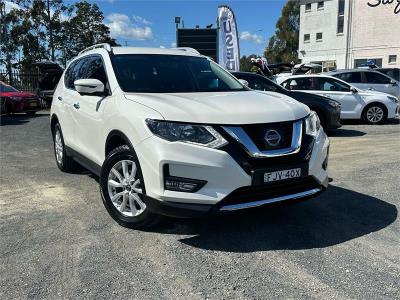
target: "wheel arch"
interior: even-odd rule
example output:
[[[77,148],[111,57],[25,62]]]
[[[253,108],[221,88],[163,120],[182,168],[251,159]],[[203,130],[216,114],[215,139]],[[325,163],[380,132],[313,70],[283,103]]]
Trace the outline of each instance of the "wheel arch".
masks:
[[[57,123],[59,123],[59,120],[56,114],[52,114],[51,119],[51,131],[53,135],[54,133],[54,128]]]
[[[126,145],[132,150],[134,149],[129,139],[124,133],[119,130],[112,130],[108,135],[106,139],[104,151],[105,151],[105,158],[111,151],[117,147],[122,145]]]
[[[363,108],[362,114],[364,114],[367,110],[369,108],[372,106],[378,106],[384,109],[384,113],[385,113],[387,117],[388,113],[388,109],[385,103],[382,102],[377,100],[374,100],[370,102]]]

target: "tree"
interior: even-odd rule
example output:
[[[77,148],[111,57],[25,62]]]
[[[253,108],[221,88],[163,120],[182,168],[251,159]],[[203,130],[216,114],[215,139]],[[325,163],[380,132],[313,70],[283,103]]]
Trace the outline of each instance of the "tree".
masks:
[[[13,61],[15,61],[16,55],[18,50],[18,46],[16,37],[15,32],[13,29],[14,25],[18,22],[18,14],[15,8],[10,11],[6,12],[5,2],[0,2],[0,61],[2,65],[5,65],[9,77],[11,80],[11,72],[14,65]]]
[[[259,57],[255,54],[250,54],[252,55],[246,56],[245,55],[240,58],[240,71],[245,72],[249,72],[251,68],[251,58],[255,58]]]
[[[103,24],[104,17],[102,12],[95,3],[91,4],[86,1],[76,2],[74,6],[74,16],[62,23],[62,50],[61,59],[64,64],[79,53],[83,49],[95,44],[102,43],[108,43],[113,46],[117,45],[115,39],[111,38],[109,28]]]
[[[300,15],[300,2],[296,0],[289,0],[283,8],[281,17],[277,20],[275,34],[270,39],[268,45],[264,53],[265,57],[267,58],[269,63],[295,62],[299,61],[297,52],[299,41]]]
[[[49,56],[52,61],[56,61],[57,42],[60,38],[62,27],[62,15],[70,9],[69,6],[65,5],[62,0],[32,0],[32,6],[30,9],[30,14],[32,19],[34,23],[37,23],[38,27],[42,26],[43,30],[46,34],[45,38],[47,41],[47,49],[49,53],[48,57]]]

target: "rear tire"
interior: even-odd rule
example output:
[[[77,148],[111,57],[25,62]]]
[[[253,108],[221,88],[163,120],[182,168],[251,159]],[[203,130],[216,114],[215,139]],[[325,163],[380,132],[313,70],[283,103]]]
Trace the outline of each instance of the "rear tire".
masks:
[[[73,159],[73,158],[67,155],[64,141],[60,125],[58,123],[54,125],[53,132],[53,141],[54,151],[56,162],[57,165],[60,170],[64,172],[69,172],[73,171],[77,168],[77,164]]]
[[[154,226],[162,217],[149,211],[144,196],[146,193],[144,180],[139,162],[135,152],[130,149],[127,145],[123,145],[116,148],[109,153],[106,158],[102,167],[100,179],[100,188],[103,204],[113,219],[122,226],[135,229],[145,229]]]
[[[385,106],[379,103],[373,103],[364,108],[362,115],[362,118],[366,123],[374,125],[375,124],[380,124],[384,123],[387,119],[387,114],[388,116],[387,110]]]

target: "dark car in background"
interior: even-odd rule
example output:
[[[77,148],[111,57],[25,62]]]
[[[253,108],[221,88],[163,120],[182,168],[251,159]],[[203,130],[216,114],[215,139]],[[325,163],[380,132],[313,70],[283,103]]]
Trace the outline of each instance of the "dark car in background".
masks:
[[[29,92],[25,92],[19,91],[13,87],[5,83],[0,82],[0,94],[2,110],[2,114],[18,113],[23,112],[27,113],[29,115],[33,115],[41,109],[40,101],[37,95]]]
[[[256,90],[277,92],[288,96],[308,106],[311,110],[315,111],[320,119],[321,123],[325,130],[332,130],[341,127],[340,120],[341,107],[339,102],[322,96],[309,94],[309,93],[298,91],[291,91],[284,88],[266,77],[254,73],[246,72],[232,72],[233,75],[239,79],[247,81],[249,88]]]
[[[42,105],[45,107],[50,107],[55,89],[58,83],[58,82],[62,75],[63,71],[62,67],[56,63],[49,61],[41,61],[34,63],[34,65],[40,75],[38,82],[38,88],[37,93],[39,97],[42,101]]]
[[[375,70],[384,74],[400,82],[400,68],[377,68],[373,70]]]

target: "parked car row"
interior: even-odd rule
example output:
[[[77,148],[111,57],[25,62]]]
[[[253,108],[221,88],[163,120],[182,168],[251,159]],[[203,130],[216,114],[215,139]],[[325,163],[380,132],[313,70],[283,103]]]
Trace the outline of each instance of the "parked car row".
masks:
[[[232,74],[239,79],[245,80],[250,88],[256,90],[275,92],[286,95],[308,106],[312,110],[316,112],[324,129],[328,131],[334,129],[341,127],[340,121],[341,113],[341,106],[340,102],[319,95],[306,93],[301,91],[291,91],[281,86],[264,76],[248,72],[233,72]]]
[[[292,76],[285,79],[280,85],[290,90],[302,90],[308,93],[320,95],[337,101],[341,103],[341,119],[361,119],[371,124],[376,124],[385,122],[389,118],[396,118],[399,114],[399,101],[397,97],[376,91],[370,90],[363,90],[335,77],[324,75],[304,75],[300,76]]]

